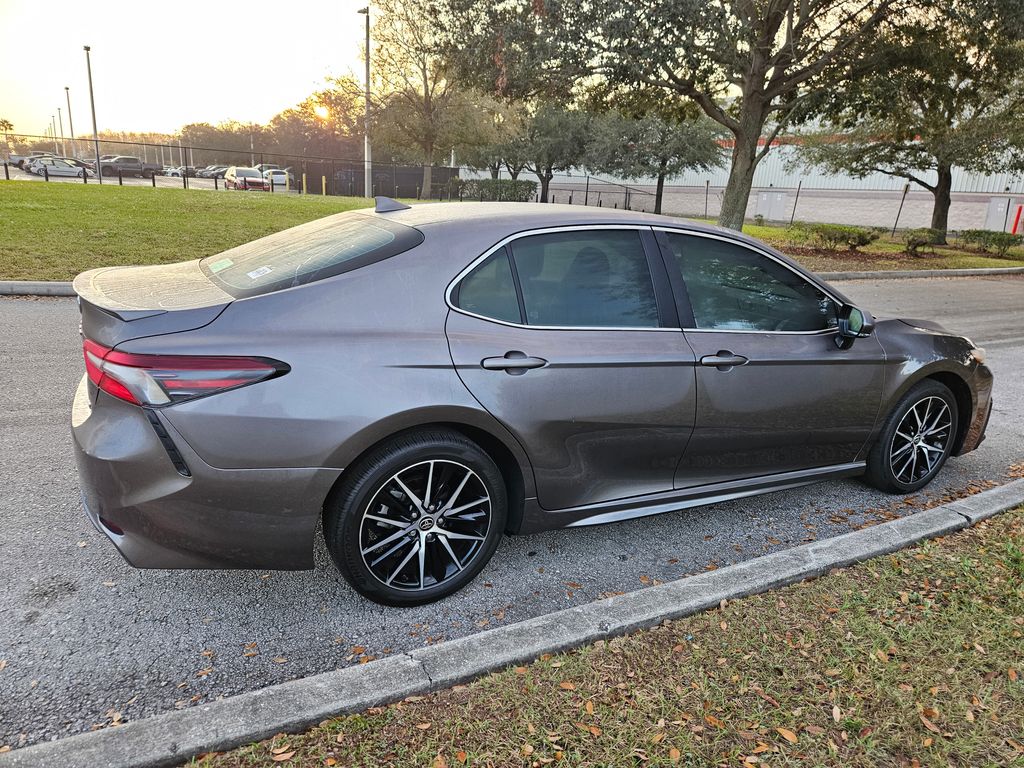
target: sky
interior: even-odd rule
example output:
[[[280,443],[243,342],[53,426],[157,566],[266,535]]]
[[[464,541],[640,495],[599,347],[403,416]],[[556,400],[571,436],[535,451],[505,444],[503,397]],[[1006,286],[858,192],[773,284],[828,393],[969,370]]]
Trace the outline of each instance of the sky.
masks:
[[[98,130],[173,132],[187,123],[233,121],[262,123],[300,101],[323,85],[325,77],[357,73],[361,82],[364,17],[357,13],[367,0],[248,0],[177,0],[171,4],[141,0],[0,0],[0,116],[13,122],[17,133],[41,134],[61,107],[65,134],[70,135],[64,87],[69,86],[75,135],[92,133],[84,45],[90,45]]]

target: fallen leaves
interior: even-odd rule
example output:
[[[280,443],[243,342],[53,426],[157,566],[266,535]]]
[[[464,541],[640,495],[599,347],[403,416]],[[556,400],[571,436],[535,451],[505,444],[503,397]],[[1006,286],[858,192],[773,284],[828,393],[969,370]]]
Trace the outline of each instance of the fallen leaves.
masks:
[[[429,730],[433,725],[429,722],[422,722],[415,725],[414,727],[419,730]]]
[[[282,664],[287,663],[288,659],[285,657],[278,656],[278,657],[273,657],[272,662],[276,664]]]
[[[783,727],[777,727],[775,730],[781,737],[791,744],[798,744],[798,737],[793,731]]]
[[[919,714],[919,718],[922,724],[930,731],[937,734],[941,734],[941,731],[923,712]]]
[[[574,683],[567,681],[563,681],[559,683],[559,687],[564,690],[569,691],[575,691],[576,687]]]

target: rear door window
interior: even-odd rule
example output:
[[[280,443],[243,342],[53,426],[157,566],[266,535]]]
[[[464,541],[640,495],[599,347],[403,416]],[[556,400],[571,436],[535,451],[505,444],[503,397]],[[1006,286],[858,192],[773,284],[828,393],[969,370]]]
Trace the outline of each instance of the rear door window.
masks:
[[[201,260],[200,265],[207,276],[234,297],[241,298],[268,293],[320,280],[382,260],[406,251],[422,243],[423,235],[416,229],[375,216],[351,213],[341,213],[271,235]]]
[[[526,324],[539,326],[580,327],[651,328],[660,326],[656,297],[652,277],[639,232],[635,230],[584,230],[526,236],[513,241],[510,246],[522,293]]]

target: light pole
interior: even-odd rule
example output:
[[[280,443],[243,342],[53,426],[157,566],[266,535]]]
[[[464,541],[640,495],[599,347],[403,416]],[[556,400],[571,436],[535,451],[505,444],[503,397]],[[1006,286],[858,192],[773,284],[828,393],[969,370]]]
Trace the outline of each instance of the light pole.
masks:
[[[61,152],[62,156],[66,156],[65,139],[63,129],[62,110],[58,106],[57,110],[58,114],[58,124],[60,132],[61,144]]]
[[[73,127],[73,122],[71,109],[70,102],[69,87],[65,86],[64,88],[66,95],[67,108],[69,119],[69,128],[70,138],[73,142],[75,138]]]
[[[102,185],[102,176],[100,160],[100,148],[98,138],[93,88],[91,70],[90,46],[84,46],[84,50],[86,54],[89,89],[93,129],[93,133],[95,153],[95,170],[97,179]]]
[[[368,6],[357,12],[365,15],[365,97],[364,120],[364,196],[369,198],[373,196],[372,181],[372,167],[370,133],[370,10]]]

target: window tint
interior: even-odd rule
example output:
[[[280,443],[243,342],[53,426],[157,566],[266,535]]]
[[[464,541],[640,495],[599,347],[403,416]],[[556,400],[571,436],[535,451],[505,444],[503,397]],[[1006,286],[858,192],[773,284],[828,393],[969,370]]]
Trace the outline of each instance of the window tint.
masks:
[[[479,315],[508,322],[521,323],[522,319],[514,282],[506,251],[503,247],[478,266],[459,283],[456,304],[461,309]]]
[[[578,231],[527,236],[513,241],[510,246],[521,287],[527,323],[531,325],[585,327],[658,327],[659,321],[653,284],[639,232],[634,230],[607,230],[603,231]]]
[[[776,331],[818,331],[836,326],[836,306],[832,299],[796,273],[775,261],[740,245],[710,238],[669,234],[668,239],[685,281],[697,328],[729,330]]]
[[[326,278],[399,254],[421,244],[423,235],[416,229],[378,217],[351,213],[342,213],[304,224],[251,242],[201,260],[200,264],[205,273],[231,295],[240,298],[272,292]]]

